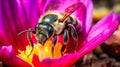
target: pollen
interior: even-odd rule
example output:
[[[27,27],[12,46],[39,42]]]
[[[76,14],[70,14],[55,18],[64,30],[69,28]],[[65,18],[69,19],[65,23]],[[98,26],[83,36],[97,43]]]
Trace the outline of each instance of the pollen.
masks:
[[[51,51],[52,45],[52,41],[50,40],[48,40],[43,47],[41,44],[34,44],[33,51],[32,48],[30,45],[26,46],[26,50],[23,51],[19,50],[18,49],[19,54],[16,56],[23,60],[32,65],[33,66],[32,62],[33,58],[33,55],[37,55],[38,56],[40,61],[44,60],[45,58],[49,58],[54,59],[52,58],[57,58],[61,57],[61,50],[62,44],[61,43],[57,43],[54,48],[54,54],[52,57],[52,49]],[[31,51],[32,49],[32,53]]]

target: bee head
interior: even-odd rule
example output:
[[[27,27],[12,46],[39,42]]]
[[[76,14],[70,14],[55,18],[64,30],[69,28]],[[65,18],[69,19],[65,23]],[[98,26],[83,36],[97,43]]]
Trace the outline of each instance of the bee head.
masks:
[[[36,29],[36,34],[37,40],[40,44],[44,45],[46,41],[50,38],[51,38],[51,37],[54,33],[54,29],[50,24],[44,23],[38,23],[36,26],[35,31]]]

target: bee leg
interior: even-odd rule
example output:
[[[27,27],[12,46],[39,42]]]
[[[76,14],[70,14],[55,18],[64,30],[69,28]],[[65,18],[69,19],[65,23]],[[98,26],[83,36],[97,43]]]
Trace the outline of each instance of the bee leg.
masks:
[[[28,56],[30,55],[33,50],[33,43],[31,37],[31,32],[35,34],[36,33],[34,29],[33,31],[31,28],[27,30],[24,30],[17,34],[20,35],[24,33],[24,32],[28,32],[27,35],[30,45],[32,48],[32,49],[29,55]]]
[[[32,48],[29,55],[28,54],[28,58],[31,53],[32,53],[33,49],[34,45],[33,47],[33,42],[31,38],[31,30],[34,34],[35,32],[31,29],[29,29],[28,33],[27,37],[28,35],[28,38],[30,45]]]
[[[74,40],[74,44],[75,50],[76,52],[76,48],[78,43],[78,36],[76,30],[72,24],[69,24],[71,35]]]
[[[56,45],[57,39],[57,35],[55,35],[53,36],[52,45],[52,56],[54,59],[54,46]]]
[[[69,37],[67,29],[65,29],[64,32],[64,40],[61,50],[61,55],[63,56],[66,46],[69,40]]]

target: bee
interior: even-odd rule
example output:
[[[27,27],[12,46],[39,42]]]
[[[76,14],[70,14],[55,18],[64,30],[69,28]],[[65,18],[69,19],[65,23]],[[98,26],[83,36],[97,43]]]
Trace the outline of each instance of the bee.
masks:
[[[61,55],[63,55],[66,48],[67,43],[68,45],[69,39],[69,34],[73,39],[75,43],[74,44],[75,48],[78,42],[78,34],[76,30],[76,27],[74,26],[79,25],[80,27],[79,21],[78,23],[77,19],[72,16],[70,16],[72,13],[80,7],[81,3],[77,3],[75,4],[74,4],[65,9],[65,12],[63,13],[58,13],[53,11],[49,11],[45,13],[41,18],[40,16],[39,22],[36,24],[35,29],[34,31],[33,29],[25,30],[21,31],[18,35],[19,35],[25,32],[28,32],[28,39],[30,43],[30,44],[33,48],[33,44],[31,37],[31,32],[36,35],[36,38],[38,42],[39,43],[44,46],[45,42],[49,39],[52,38],[52,48],[51,46],[52,50],[51,50],[53,57],[54,55],[54,46],[56,45],[57,41],[59,35],[63,35],[63,44],[61,50]],[[30,51],[32,52],[33,49]]]

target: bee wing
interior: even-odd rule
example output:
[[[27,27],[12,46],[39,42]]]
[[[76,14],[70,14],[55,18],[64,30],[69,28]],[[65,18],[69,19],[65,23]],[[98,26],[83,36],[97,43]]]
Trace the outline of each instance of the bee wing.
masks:
[[[68,17],[76,10],[81,6],[81,3],[76,3],[70,6],[65,9],[64,16],[59,20],[63,21]]]

